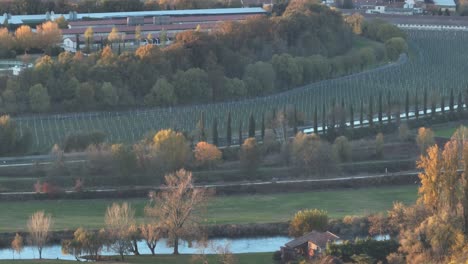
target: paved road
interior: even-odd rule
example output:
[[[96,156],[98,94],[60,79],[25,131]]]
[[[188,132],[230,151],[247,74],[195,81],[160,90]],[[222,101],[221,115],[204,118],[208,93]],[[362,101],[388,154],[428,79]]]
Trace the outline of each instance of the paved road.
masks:
[[[418,175],[419,171],[407,171],[403,172],[393,173],[388,173],[369,175],[362,175],[339,177],[316,179],[305,179],[283,180],[278,180],[272,179],[271,181],[251,182],[240,182],[220,184],[216,184],[196,185],[196,187],[205,188],[213,188],[234,187],[257,186],[276,184],[280,185],[283,184],[300,183],[323,182],[351,181],[362,179],[377,179],[398,176],[414,176]],[[158,186],[147,186],[143,187],[137,187],[124,189],[120,188],[106,188],[91,190],[86,191],[89,192],[97,192],[101,193],[121,191],[142,190],[149,190],[147,189],[158,190],[165,189],[164,187]],[[17,195],[30,195],[37,194],[34,192],[6,192],[4,193],[0,193],[0,196]],[[75,193],[75,191],[65,191],[65,193]]]

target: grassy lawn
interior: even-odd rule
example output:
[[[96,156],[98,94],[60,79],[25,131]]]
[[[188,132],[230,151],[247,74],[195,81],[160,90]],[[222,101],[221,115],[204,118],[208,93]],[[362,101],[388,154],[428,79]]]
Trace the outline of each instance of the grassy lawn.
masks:
[[[93,263],[105,263],[107,264],[112,263],[145,264],[154,263],[175,264],[202,263],[200,262],[192,262],[192,255],[181,255],[177,256],[169,255],[159,255],[155,256],[132,256],[126,257],[124,262],[119,261],[95,262]],[[274,263],[272,259],[272,253],[250,253],[248,254],[236,254],[235,256],[239,264],[249,264],[253,263],[260,264],[270,264]],[[52,260],[41,260],[43,261],[35,260],[0,260],[1,264],[5,263],[24,264],[31,264],[35,263],[46,264],[63,264],[76,263],[76,261]],[[215,259],[215,256],[210,256],[211,258]]]
[[[332,218],[342,217],[346,215],[362,215],[375,212],[388,210],[392,205],[393,201],[399,201],[410,204],[415,202],[417,193],[417,185],[408,186],[378,187],[355,189],[347,189],[294,193],[230,196],[218,196],[211,201],[208,207],[206,218],[207,224],[244,223],[262,223],[286,221],[298,210],[306,208],[318,208],[327,210]],[[38,210],[44,210],[52,215],[54,219],[54,230],[75,229],[80,226],[90,228],[99,228],[103,226],[104,213],[107,206],[114,202],[119,202],[123,200],[100,199],[102,200],[60,200],[13,202],[0,202],[0,232],[24,230],[29,215]],[[143,217],[143,209],[147,201],[143,199],[128,199],[136,211],[136,216],[140,221]]]
[[[432,128],[435,134],[435,136],[440,137],[447,138],[451,138],[455,131],[461,126],[468,126],[468,122],[466,121],[461,121],[457,122],[451,123],[444,125],[436,125],[436,126]]]

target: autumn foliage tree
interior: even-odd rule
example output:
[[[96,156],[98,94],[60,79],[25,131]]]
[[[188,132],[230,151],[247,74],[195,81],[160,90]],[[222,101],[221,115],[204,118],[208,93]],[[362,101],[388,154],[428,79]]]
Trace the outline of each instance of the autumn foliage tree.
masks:
[[[196,146],[194,152],[195,159],[199,166],[211,168],[221,161],[222,155],[221,151],[214,145],[210,144],[206,142],[199,142]]]
[[[422,127],[418,129],[418,134],[416,138],[416,142],[422,154],[424,154],[429,147],[435,144],[434,135],[433,131],[429,128]]]
[[[389,213],[389,224],[398,226],[401,247],[400,252],[406,256],[406,260],[410,263],[450,263],[463,263],[467,261],[468,221],[468,186],[467,182],[468,146],[465,135],[466,129],[460,128],[442,150],[436,145],[429,147],[426,154],[422,155],[417,164],[422,171],[419,175],[421,182],[417,204],[410,207],[396,205]]]
[[[158,220],[160,227],[168,231],[168,243],[174,246],[173,254],[179,254],[179,245],[180,239],[191,240],[200,237],[199,232],[199,225],[203,216],[201,214],[206,203],[208,196],[207,191],[201,188],[195,188],[191,172],[182,169],[166,175],[164,188],[158,193],[150,193],[151,203],[145,208],[145,212],[148,216]]]
[[[326,227],[328,224],[328,214],[326,211],[315,209],[309,209],[303,210],[297,212],[294,216],[290,223],[289,234],[294,237],[299,237],[303,235],[312,231],[325,231]]]
[[[168,130],[162,130],[157,133],[153,138],[152,146],[151,147],[156,159],[158,164],[160,165],[164,172],[171,172],[182,168],[185,164],[191,155],[191,151],[188,143],[184,135],[180,132],[176,132],[170,129]]]

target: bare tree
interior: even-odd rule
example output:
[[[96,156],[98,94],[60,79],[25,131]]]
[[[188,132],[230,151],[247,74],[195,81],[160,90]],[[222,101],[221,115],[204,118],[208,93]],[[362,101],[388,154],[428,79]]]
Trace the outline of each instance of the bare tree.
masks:
[[[153,256],[154,254],[155,256],[155,250],[158,240],[161,238],[162,234],[161,229],[155,224],[142,224],[141,226],[140,224],[141,235],[142,237],[145,241]]]
[[[174,246],[173,254],[179,254],[178,248],[180,239],[185,239],[190,240],[199,232],[199,220],[201,216],[199,210],[203,208],[206,202],[208,196],[205,189],[198,188],[194,188],[191,172],[182,169],[176,172],[166,175],[165,180],[166,184],[161,192],[157,194],[153,193],[150,194],[151,204],[145,208],[146,214],[159,220],[162,228],[168,232],[168,242]]]
[[[124,254],[126,254],[132,249],[131,236],[131,232],[130,227],[135,224],[134,211],[129,204],[125,202],[121,205],[114,203],[109,207],[107,209],[105,217],[106,230],[109,236],[109,248],[115,251],[120,255],[122,260],[124,260]]]
[[[38,211],[31,216],[27,224],[28,229],[30,237],[31,245],[35,246],[38,250],[39,254],[39,258],[42,259],[42,251],[49,237],[49,232],[51,228],[52,224],[52,219],[50,215],[46,215],[44,211]]]

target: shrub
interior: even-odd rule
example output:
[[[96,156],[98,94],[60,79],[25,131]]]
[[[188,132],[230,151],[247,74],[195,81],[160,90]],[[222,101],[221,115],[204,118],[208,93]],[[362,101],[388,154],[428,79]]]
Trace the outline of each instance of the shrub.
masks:
[[[327,255],[332,255],[340,258],[345,261],[349,261],[354,260],[353,256],[366,255],[370,258],[374,259],[377,261],[386,261],[387,256],[392,253],[397,252],[399,245],[397,241],[393,240],[389,240],[379,241],[368,238],[363,240],[356,240],[354,243],[347,241],[341,244],[329,244],[326,251]]]
[[[250,173],[251,172],[255,171],[258,167],[260,162],[260,153],[255,138],[247,138],[242,145],[240,153],[240,157],[241,163],[243,169]]]
[[[221,151],[214,145],[210,144],[206,142],[199,142],[196,146],[194,152],[196,162],[198,166],[211,168],[221,161],[222,155]]]
[[[103,143],[106,136],[107,135],[103,132],[99,131],[93,131],[95,132],[85,133],[80,132],[67,135],[64,140],[63,145],[63,149],[65,152],[78,151],[84,151],[88,146],[93,145],[97,145]]]
[[[333,151],[336,157],[342,162],[346,162],[351,160],[352,152],[351,145],[347,138],[343,136],[339,136],[341,137],[336,138],[334,143],[333,146]]]
[[[327,174],[336,170],[336,161],[334,157],[332,152],[332,148],[328,142],[320,140],[319,136],[314,134],[308,135],[299,132],[294,139],[292,143],[291,150],[291,154],[294,165],[298,168],[305,170],[310,173],[317,174]]]

